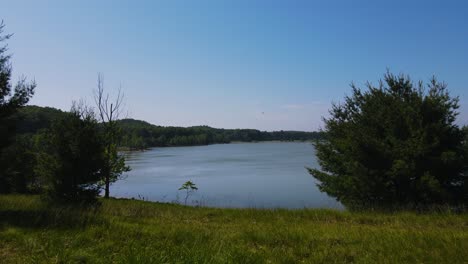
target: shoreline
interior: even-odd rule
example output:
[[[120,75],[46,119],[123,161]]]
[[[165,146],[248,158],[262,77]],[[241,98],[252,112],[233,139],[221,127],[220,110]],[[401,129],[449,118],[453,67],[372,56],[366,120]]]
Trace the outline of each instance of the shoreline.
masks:
[[[126,147],[117,149],[120,152],[126,153],[131,152],[142,152],[150,150],[156,148],[165,148],[186,147],[197,147],[215,145],[239,144],[243,144],[245,143],[249,144],[270,143],[313,143],[313,140],[290,140],[286,141],[276,140],[266,140],[264,141],[233,141],[226,143],[215,143],[199,145],[188,145],[166,146],[157,146],[149,147],[142,149],[131,149]]]

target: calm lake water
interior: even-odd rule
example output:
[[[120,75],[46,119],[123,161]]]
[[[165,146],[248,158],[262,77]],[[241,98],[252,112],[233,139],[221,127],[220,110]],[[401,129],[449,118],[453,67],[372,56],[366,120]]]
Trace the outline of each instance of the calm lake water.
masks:
[[[177,190],[184,182],[191,180],[196,184],[199,190],[189,198],[189,204],[218,207],[281,208],[343,208],[340,204],[317,189],[315,180],[309,175],[305,167],[318,167],[314,147],[309,143],[300,143],[267,142],[263,143],[244,143],[220,144],[205,146],[156,148],[143,152],[133,152],[127,154],[127,163],[132,169],[125,178],[111,185],[111,195],[117,197],[123,197],[165,202],[171,202],[178,201],[184,203],[185,193]]]

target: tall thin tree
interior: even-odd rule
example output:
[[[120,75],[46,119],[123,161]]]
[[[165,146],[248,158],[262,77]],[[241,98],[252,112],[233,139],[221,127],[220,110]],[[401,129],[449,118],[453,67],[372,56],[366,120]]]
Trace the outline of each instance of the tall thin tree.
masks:
[[[120,178],[123,173],[131,169],[125,165],[125,160],[123,156],[118,154],[117,147],[120,134],[120,129],[116,121],[121,117],[123,110],[124,95],[120,87],[115,98],[112,98],[109,93],[106,93],[104,87],[104,80],[102,74],[98,74],[97,89],[95,90],[94,97],[98,112],[98,117],[103,127],[103,130],[105,142],[105,150],[106,164],[104,170],[104,180],[105,192],[104,197],[109,199],[110,191],[110,184]]]

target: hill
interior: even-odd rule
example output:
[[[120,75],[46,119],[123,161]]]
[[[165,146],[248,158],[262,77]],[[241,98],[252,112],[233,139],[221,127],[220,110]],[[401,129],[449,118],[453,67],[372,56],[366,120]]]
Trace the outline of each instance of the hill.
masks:
[[[287,131],[281,131],[269,132],[252,129],[225,129],[213,128],[208,126],[176,127],[170,126],[166,127],[154,125],[142,120],[127,119],[117,121],[123,132],[120,144],[120,148],[135,149],[143,149],[151,147],[182,146],[203,145],[219,143],[228,143],[237,141],[244,142],[267,141],[302,141],[319,139],[323,135],[319,132]],[[36,133],[42,129],[49,127],[53,120],[62,117],[68,113],[51,107],[27,106],[19,110],[15,118],[17,119],[17,134]]]
[[[252,129],[225,129],[213,128],[208,126],[178,127],[165,127],[153,125],[143,121],[131,119],[118,120],[124,135],[121,145],[136,149],[149,147],[203,145],[218,143],[227,143],[239,141],[244,142],[269,141],[299,141],[314,140],[321,137],[321,132],[281,131],[269,132]]]
[[[66,115],[67,113],[55,108],[50,107],[30,106],[22,107],[14,117],[16,120],[16,128],[18,134],[33,133],[37,133],[39,130],[47,128],[52,124],[53,120],[60,118]]]

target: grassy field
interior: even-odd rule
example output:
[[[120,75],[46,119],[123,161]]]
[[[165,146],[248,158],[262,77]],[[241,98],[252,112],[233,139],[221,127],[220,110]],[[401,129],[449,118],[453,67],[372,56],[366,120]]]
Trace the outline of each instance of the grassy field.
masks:
[[[468,215],[444,213],[420,214],[404,212],[395,214],[342,212],[330,210],[270,210],[197,208],[132,200],[107,200],[98,208],[49,208],[35,196],[10,196],[0,196],[0,263],[468,263]]]

